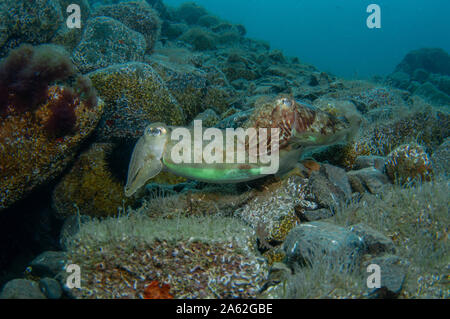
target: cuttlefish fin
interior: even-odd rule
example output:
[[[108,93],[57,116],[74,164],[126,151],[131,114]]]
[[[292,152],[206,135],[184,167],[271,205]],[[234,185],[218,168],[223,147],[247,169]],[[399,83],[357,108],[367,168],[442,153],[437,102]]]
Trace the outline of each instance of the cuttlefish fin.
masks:
[[[162,171],[163,167],[161,160],[163,153],[165,141],[165,138],[160,138],[157,136],[146,135],[144,134],[135,145],[128,169],[127,183],[125,187],[125,195],[128,197],[132,196],[138,189],[145,185],[148,180],[156,176]],[[151,126],[146,129],[152,131],[156,130],[155,126]],[[157,128],[158,130],[164,128]]]

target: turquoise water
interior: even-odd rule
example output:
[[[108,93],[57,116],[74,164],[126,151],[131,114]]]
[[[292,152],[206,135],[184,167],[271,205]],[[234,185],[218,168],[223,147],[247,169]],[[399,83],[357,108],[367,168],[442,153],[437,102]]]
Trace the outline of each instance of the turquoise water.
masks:
[[[321,0],[313,1],[291,0],[226,0],[198,0],[197,3],[213,13],[236,23],[241,23],[246,26],[249,37],[269,41],[272,47],[281,49],[288,55],[297,56],[303,61],[313,64],[322,70],[331,72],[339,76],[350,77],[370,77],[374,75],[385,75],[392,72],[396,65],[408,51],[425,47],[440,47],[447,51],[450,50],[448,14],[450,10],[450,1],[444,0],[362,0]],[[367,29],[366,20],[369,15],[366,11],[367,6],[374,3],[381,7],[381,29]],[[166,0],[166,4],[176,6],[184,2],[183,0]]]

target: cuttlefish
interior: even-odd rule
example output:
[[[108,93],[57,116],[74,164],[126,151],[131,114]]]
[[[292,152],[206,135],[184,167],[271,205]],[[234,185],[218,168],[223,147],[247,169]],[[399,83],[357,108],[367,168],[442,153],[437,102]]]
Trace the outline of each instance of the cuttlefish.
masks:
[[[352,138],[359,127],[359,117],[353,114],[340,118],[321,110],[317,109],[288,97],[282,97],[256,108],[242,130],[248,134],[243,138],[231,138],[227,140],[230,130],[208,129],[198,132],[198,125],[187,128],[167,126],[163,123],[155,123],[146,127],[143,135],[136,143],[129,165],[127,181],[125,188],[125,196],[131,196],[151,179],[164,170],[191,179],[213,183],[235,183],[253,180],[272,174],[279,174],[292,170],[302,155],[314,149],[346,141]]]

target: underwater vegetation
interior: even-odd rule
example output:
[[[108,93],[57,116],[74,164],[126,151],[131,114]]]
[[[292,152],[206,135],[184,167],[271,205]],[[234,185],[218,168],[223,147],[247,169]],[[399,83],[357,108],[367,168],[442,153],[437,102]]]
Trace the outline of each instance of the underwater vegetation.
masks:
[[[170,219],[155,219],[136,212],[121,217],[106,219],[101,222],[93,220],[83,225],[77,235],[69,240],[70,252],[68,257],[71,262],[78,264],[86,270],[86,275],[82,280],[82,288],[73,291],[75,296],[89,298],[131,298],[144,297],[148,289],[147,282],[159,281],[164,286],[169,285],[171,294],[176,298],[212,298],[255,297],[263,282],[267,269],[263,258],[258,257],[251,239],[253,231],[236,219],[220,217],[197,217]]]
[[[100,117],[102,104],[97,103],[97,98],[88,81],[81,78],[76,82],[81,85],[74,89],[68,85],[54,85],[56,81],[67,80],[69,76],[75,75],[75,70],[70,60],[59,48],[52,46],[35,47],[28,45],[24,45],[12,51],[10,55],[2,61],[0,66],[1,104],[0,143],[2,149],[0,161],[1,165],[1,200],[0,209],[6,208],[30,193],[33,189],[50,181],[66,168],[73,158],[81,142],[92,133]]]
[[[0,208],[1,223],[0,298],[146,298],[151,299],[198,298],[449,298],[448,279],[449,171],[449,54],[441,49],[425,48],[409,52],[390,75],[369,80],[347,80],[326,72],[271,47],[267,42],[248,38],[245,26],[217,17],[192,1],[172,8],[160,0],[121,1],[117,0],[4,0],[0,5]],[[165,128],[168,134],[175,127],[193,128],[194,120],[203,120],[203,128],[280,128],[280,167],[279,174],[232,182],[214,166],[212,179],[192,172],[187,164],[170,169],[167,154],[154,157],[155,139],[146,139],[147,128]],[[377,263],[386,276],[380,289],[367,289],[367,265]],[[84,270],[80,289],[67,288],[65,265],[76,263]],[[69,29],[65,23],[67,4],[80,4],[83,18],[80,29]],[[130,171],[143,174],[128,194],[124,192],[133,151],[138,159]],[[155,176],[146,173],[159,164],[165,169]],[[250,167],[239,166],[239,174]],[[166,153],[172,148],[164,143]]]

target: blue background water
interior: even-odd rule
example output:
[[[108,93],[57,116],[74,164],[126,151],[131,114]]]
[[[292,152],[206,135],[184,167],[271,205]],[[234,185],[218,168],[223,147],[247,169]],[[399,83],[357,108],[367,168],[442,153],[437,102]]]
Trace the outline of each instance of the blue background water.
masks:
[[[337,75],[352,78],[358,77],[362,78],[391,73],[407,52],[424,47],[440,47],[450,53],[450,25],[448,18],[450,11],[450,0],[197,0],[196,2],[215,14],[234,23],[241,23],[246,26],[249,37],[270,41],[272,48],[282,49],[287,55],[299,57],[302,61],[313,64],[323,71],[331,72]],[[365,9],[371,2],[381,6],[382,29],[368,29],[366,25],[368,14]],[[166,4],[175,6],[187,1],[183,0],[163,0]]]

